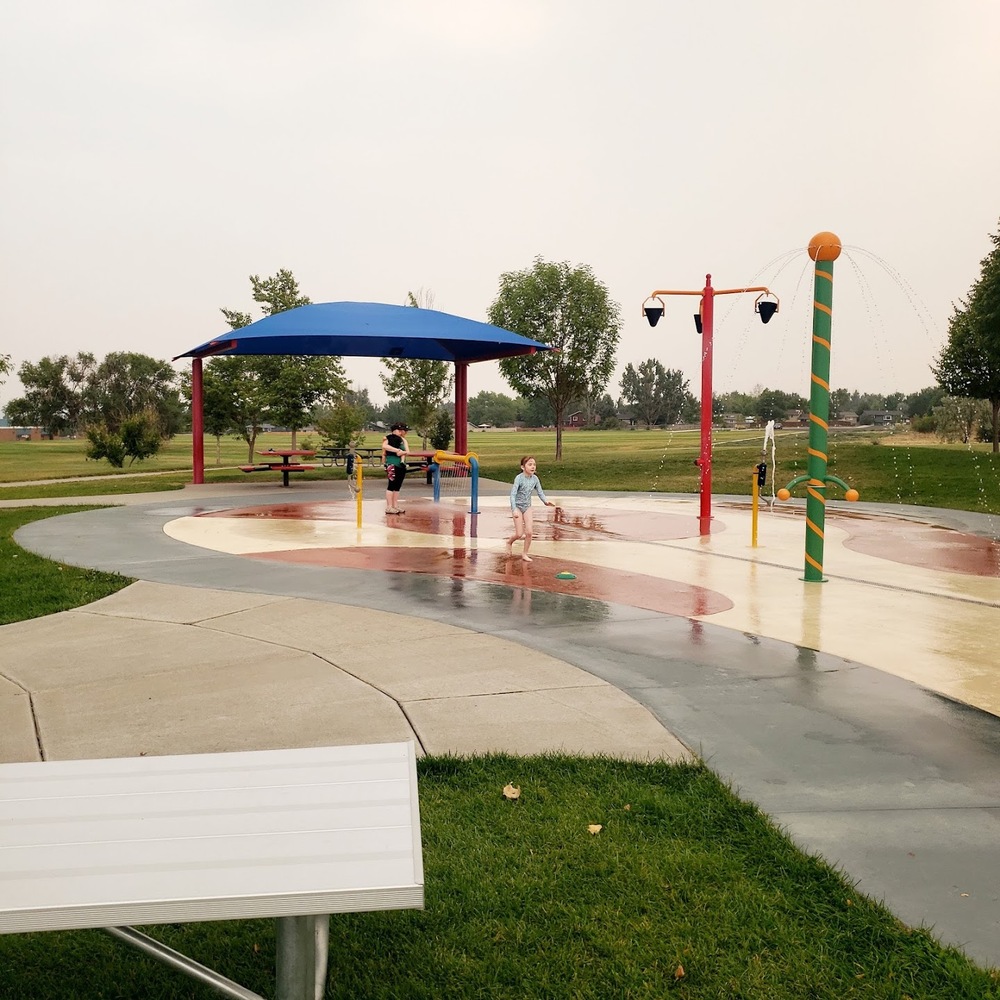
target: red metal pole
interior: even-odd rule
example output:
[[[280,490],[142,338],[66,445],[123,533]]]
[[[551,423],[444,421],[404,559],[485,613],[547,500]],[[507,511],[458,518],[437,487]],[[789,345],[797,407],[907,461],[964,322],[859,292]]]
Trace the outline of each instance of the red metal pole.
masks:
[[[203,425],[203,393],[202,358],[194,358],[192,364],[192,394],[191,403],[193,484],[204,484],[204,448]]]
[[[455,428],[454,433],[456,454],[463,455],[468,452],[467,439],[468,430],[467,381],[468,364],[464,362],[456,362],[455,385]]]
[[[712,454],[713,392],[712,376],[713,362],[714,292],[711,283],[711,275],[707,274],[701,301],[701,310],[703,337],[702,375],[701,386],[701,432],[699,465],[700,469],[700,535],[710,534],[712,476],[711,477]]]

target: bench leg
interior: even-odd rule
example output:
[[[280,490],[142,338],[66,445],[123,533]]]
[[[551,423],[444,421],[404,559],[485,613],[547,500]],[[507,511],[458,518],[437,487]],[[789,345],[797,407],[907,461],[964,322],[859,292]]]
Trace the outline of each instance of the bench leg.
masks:
[[[162,943],[131,927],[106,927],[106,932],[151,957],[211,988],[216,992],[233,1000],[266,1000],[262,996],[248,989]]]
[[[329,931],[330,919],[328,915],[283,917],[277,918],[277,967],[276,1000],[322,1000],[325,992],[329,946]]]

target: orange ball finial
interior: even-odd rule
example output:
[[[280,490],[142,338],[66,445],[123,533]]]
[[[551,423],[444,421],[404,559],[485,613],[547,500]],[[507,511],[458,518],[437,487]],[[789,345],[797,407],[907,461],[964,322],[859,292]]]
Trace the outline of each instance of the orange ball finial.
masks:
[[[791,494],[789,490],[785,488],[782,488],[777,491],[776,497],[781,501],[786,501],[790,498]]]
[[[835,261],[841,253],[842,245],[839,237],[832,232],[824,231],[813,236],[808,245],[808,256],[814,261]]]
[[[860,495],[857,490],[852,488],[847,490],[845,494],[845,499],[850,502],[854,502],[858,501]]]

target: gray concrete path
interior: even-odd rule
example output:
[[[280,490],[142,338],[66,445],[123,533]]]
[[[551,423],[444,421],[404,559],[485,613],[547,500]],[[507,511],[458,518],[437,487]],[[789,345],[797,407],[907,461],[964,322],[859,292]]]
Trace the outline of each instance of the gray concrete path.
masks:
[[[757,802],[805,849],[821,853],[910,925],[924,925],[983,964],[1000,966],[1000,719],[862,664],[743,632],[615,604],[536,591],[527,603],[510,587],[435,577],[252,561],[183,544],[164,535],[163,524],[186,514],[238,505],[323,497],[304,483],[295,488],[190,487],[182,492],[107,499],[122,506],[35,522],[20,529],[15,539],[27,549],[70,564],[120,572],[142,582],[85,609],[0,628],[0,705],[5,719],[17,720],[0,735],[2,759],[165,752],[414,737],[425,752],[550,749],[673,758],[691,748],[745,798]]]

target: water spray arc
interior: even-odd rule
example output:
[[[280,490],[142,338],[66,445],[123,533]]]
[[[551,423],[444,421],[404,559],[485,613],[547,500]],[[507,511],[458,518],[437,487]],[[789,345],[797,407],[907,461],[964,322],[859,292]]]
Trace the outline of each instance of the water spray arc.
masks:
[[[844,489],[846,500],[856,501],[860,495],[840,478],[828,474],[828,443],[830,391],[829,383],[832,330],[833,266],[842,249],[840,238],[830,232],[820,232],[811,239],[808,248],[809,257],[815,262],[809,436],[807,474],[794,479],[777,494],[779,499],[787,501],[793,488],[803,482],[807,483],[806,530],[804,562],[804,581],[809,582],[824,582],[823,567],[826,491],[828,484],[832,483]]]

